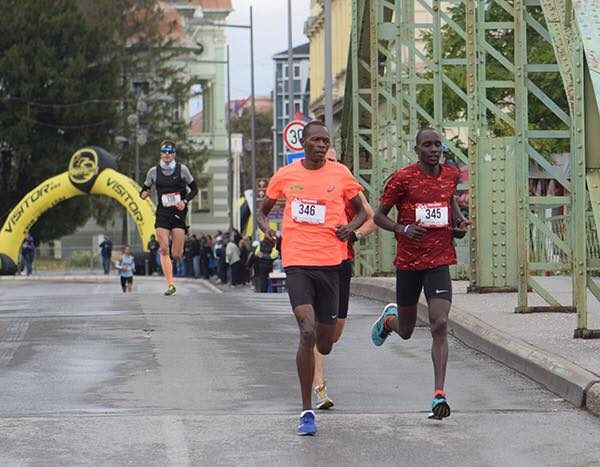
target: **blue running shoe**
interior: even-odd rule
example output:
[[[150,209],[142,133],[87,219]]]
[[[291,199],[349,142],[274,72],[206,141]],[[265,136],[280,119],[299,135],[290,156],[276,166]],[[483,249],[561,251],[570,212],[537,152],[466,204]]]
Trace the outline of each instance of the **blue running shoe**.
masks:
[[[391,333],[385,329],[384,325],[384,321],[387,316],[392,315],[398,316],[397,305],[394,303],[388,303],[385,307],[382,313],[372,326],[371,335],[372,342],[377,346],[381,346],[389,335]]]
[[[432,402],[432,412],[429,416],[430,419],[441,420],[451,415],[451,410],[449,405],[446,399],[445,394],[441,393],[437,393],[434,398]]]
[[[310,411],[304,411],[300,418],[298,428],[298,435],[311,436],[317,434],[317,427],[315,421],[315,416],[314,412]]]

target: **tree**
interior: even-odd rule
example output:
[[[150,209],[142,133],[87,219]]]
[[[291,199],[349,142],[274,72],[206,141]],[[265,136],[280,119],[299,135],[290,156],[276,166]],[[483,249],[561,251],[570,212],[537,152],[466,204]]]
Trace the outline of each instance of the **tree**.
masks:
[[[256,178],[269,178],[273,173],[273,162],[272,137],[273,117],[271,112],[256,112]],[[244,154],[242,164],[242,183],[241,190],[250,189],[252,186],[251,173],[252,175],[251,154],[252,143],[251,134],[251,120],[252,114],[250,109],[245,108],[239,118],[232,118],[231,127],[231,131],[235,133],[242,133],[244,140]]]
[[[47,2],[10,0],[3,2],[3,13],[0,18],[0,102],[0,224],[23,195],[43,180],[66,169],[68,158],[76,149],[92,142],[107,146],[117,115],[115,74],[119,68],[111,60],[104,45],[111,40],[109,31],[86,23],[71,0],[55,0]],[[54,238],[70,231],[84,223],[89,214],[89,202],[81,197],[63,203],[42,217],[32,230],[37,239]]]
[[[33,0],[4,0],[0,20],[0,119],[0,225],[23,195],[43,180],[66,169],[69,156],[82,146],[92,144],[101,146],[120,157],[119,170],[132,177],[135,171],[135,144],[121,146],[116,140],[133,142],[133,129],[127,122],[127,117],[136,111],[138,97],[144,94],[149,108],[141,116],[141,124],[149,134],[147,146],[151,151],[141,150],[141,167],[156,163],[159,141],[168,136],[178,140],[178,157],[197,169],[202,166],[203,154],[187,145],[187,126],[178,112],[187,100],[192,82],[187,79],[175,62],[180,51],[170,34],[175,24],[166,21],[158,0],[51,0],[44,2]],[[120,208],[116,202],[92,197],[78,197],[64,202],[46,213],[32,228],[35,238],[49,240],[71,233],[88,219],[92,212],[102,225]]]

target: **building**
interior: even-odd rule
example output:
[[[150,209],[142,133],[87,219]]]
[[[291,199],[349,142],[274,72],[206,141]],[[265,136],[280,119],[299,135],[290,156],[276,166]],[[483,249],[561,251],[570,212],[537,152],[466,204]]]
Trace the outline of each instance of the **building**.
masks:
[[[186,102],[173,114],[190,124],[189,142],[197,147],[206,149],[207,159],[202,174],[194,173],[200,193],[190,205],[188,223],[191,233],[211,233],[228,228],[230,221],[229,202],[230,186],[234,181],[230,179],[228,141],[226,113],[226,68],[224,62],[226,58],[226,38],[224,28],[214,24],[224,23],[232,9],[231,0],[178,0],[159,2],[165,16],[159,30],[169,38],[180,53],[173,59],[174,63],[186,76],[201,82],[198,88],[200,112],[192,117],[190,113],[190,103]],[[139,239],[132,220],[128,216],[126,224],[122,220],[122,216],[118,215],[107,223],[106,228],[98,225],[91,219],[75,233],[53,242],[53,252],[60,251],[62,255],[69,256],[73,252],[90,252],[97,255],[99,239],[108,233],[117,245],[124,236],[136,249],[140,247]],[[139,86],[142,93],[146,92],[143,79],[133,79],[133,86]]]
[[[187,2],[178,1],[162,2],[167,6],[175,10],[185,36],[180,42],[191,41],[195,48],[201,48],[201,53],[182,54],[177,60],[179,64],[184,66],[185,74],[199,81],[199,101],[195,104],[201,109],[195,116],[189,116],[189,105],[183,110],[182,115],[190,124],[189,141],[198,148],[207,150],[207,158],[202,174],[195,174],[199,191],[189,210],[189,219],[190,231],[196,233],[211,233],[228,228],[230,223],[229,196],[231,183],[226,112],[224,104],[226,100],[226,67],[223,63],[226,59],[226,38],[224,28],[205,23],[223,23],[232,10],[231,0],[191,0]]]
[[[283,131],[286,125],[290,121],[289,112],[288,50],[287,49],[273,56],[275,64],[275,82],[273,100],[274,141],[273,150],[273,166],[274,172],[286,162],[283,138]],[[292,48],[293,66],[293,93],[294,107],[293,114],[301,113],[309,116],[309,90],[310,64],[309,43]]]
[[[332,0],[331,30],[332,56],[332,71],[333,127],[332,132],[336,141],[339,134],[345,88],[346,72],[350,43],[350,36],[352,24],[352,0]],[[324,13],[322,0],[311,0],[310,17],[305,21],[304,32],[309,39],[310,47],[310,93],[309,113],[316,118],[324,121],[324,85],[325,81],[324,64],[325,53],[324,48]],[[428,15],[426,7],[415,1],[415,23],[424,22]]]

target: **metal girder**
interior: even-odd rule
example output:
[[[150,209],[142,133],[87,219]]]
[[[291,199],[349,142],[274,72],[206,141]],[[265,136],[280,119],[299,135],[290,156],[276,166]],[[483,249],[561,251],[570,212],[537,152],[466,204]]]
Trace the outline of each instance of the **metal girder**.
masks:
[[[593,200],[600,200],[600,177],[590,169],[600,170],[600,111],[600,4],[589,0],[354,0],[348,79],[352,81],[346,96],[348,112],[343,136],[351,153],[355,175],[366,185],[370,201],[375,205],[385,179],[396,169],[414,161],[413,148],[415,131],[423,125],[438,127],[456,162],[467,166],[468,178],[461,188],[469,190],[469,212],[474,224],[471,234],[458,248],[463,267],[453,270],[454,276],[469,277],[471,291],[518,289],[518,310],[528,311],[531,289],[552,307],[578,309],[578,331],[587,330],[587,292],[600,291],[590,279],[590,272],[600,269],[600,248],[586,188],[586,171]],[[394,242],[391,235],[380,232],[361,247],[358,255],[360,272],[370,274],[385,273],[391,270]],[[572,304],[563,304],[534,278],[535,274],[569,273],[573,279]],[[555,193],[537,193],[533,186],[540,177],[553,182]],[[562,96],[553,84],[560,75],[565,92]],[[567,147],[564,156],[556,148]],[[595,214],[600,223],[600,208]]]

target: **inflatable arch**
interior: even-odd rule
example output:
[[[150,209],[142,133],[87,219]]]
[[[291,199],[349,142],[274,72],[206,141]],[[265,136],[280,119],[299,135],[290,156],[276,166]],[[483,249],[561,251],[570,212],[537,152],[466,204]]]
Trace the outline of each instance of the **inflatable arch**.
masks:
[[[135,181],[116,171],[116,158],[100,147],[91,146],[77,150],[70,159],[68,171],[47,179],[25,195],[10,213],[0,231],[0,275],[15,274],[21,245],[29,230],[44,212],[66,199],[87,194],[110,196],[126,208],[136,223],[144,250],[154,231],[155,207],[151,199],[142,200],[139,196],[140,187]]]

